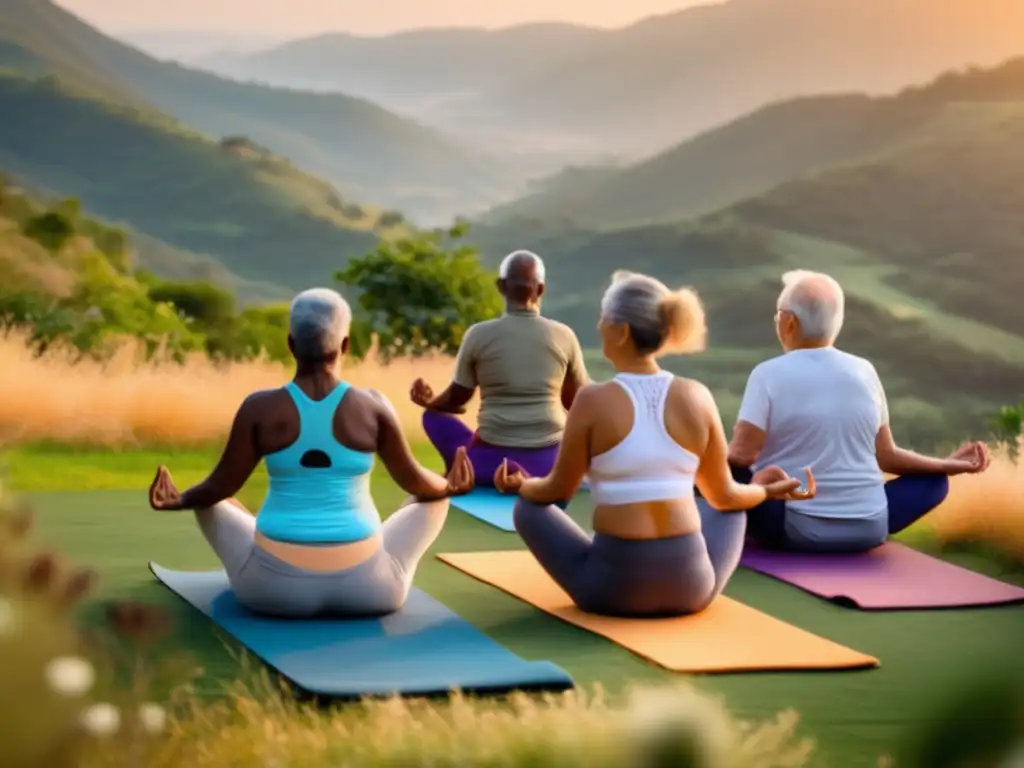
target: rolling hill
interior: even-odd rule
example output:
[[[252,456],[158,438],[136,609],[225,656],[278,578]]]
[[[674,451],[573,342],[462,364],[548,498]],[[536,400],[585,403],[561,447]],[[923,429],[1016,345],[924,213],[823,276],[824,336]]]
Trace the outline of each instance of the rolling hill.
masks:
[[[949,68],[970,64],[989,66],[1024,52],[1024,5],[1014,0],[777,0],[728,0],[642,21],[607,36],[601,46],[533,73],[510,73],[509,81],[481,98],[467,101],[458,112],[459,120],[503,124],[509,129],[572,133],[582,141],[596,141],[613,150],[646,154],[745,114],[769,102],[811,94],[854,92],[884,93],[932,77]]]
[[[594,346],[597,308],[610,273],[621,267],[650,272],[673,284],[693,284],[699,289],[708,309],[711,347],[706,354],[669,363],[675,370],[705,379],[721,397],[727,419],[731,419],[751,365],[778,352],[771,320],[783,272],[795,268],[822,269],[842,281],[847,293],[847,319],[840,345],[873,360],[886,380],[898,435],[924,446],[984,433],[987,416],[1000,404],[1019,401],[1024,379],[1024,218],[1024,99],[1020,102],[967,104],[949,112],[941,124],[914,133],[879,153],[793,180],[696,219],[594,231],[563,221],[478,226],[476,234],[491,262],[512,248],[531,248],[546,257],[549,279],[547,313],[576,327],[585,346]],[[956,91],[963,81],[951,78],[948,85]]]
[[[943,75],[926,85],[907,88],[891,96],[873,98],[863,94],[807,97],[772,104],[633,165],[622,168],[597,167],[572,169],[543,182],[529,196],[495,208],[484,219],[493,222],[540,218],[565,218],[587,228],[614,228],[636,224],[673,221],[711,212],[790,180],[815,173],[838,164],[856,162],[925,138],[951,135],[975,120],[986,120],[987,106],[1024,102],[1024,56],[990,69],[976,69]]]
[[[97,31],[47,0],[5,0],[0,7],[0,37],[5,55],[1,67],[35,75],[40,69],[89,95],[116,103],[156,108],[202,132],[216,137],[244,135],[334,183],[343,193],[374,201],[415,215],[448,218],[455,213],[498,198],[510,188],[509,178],[497,163],[465,150],[440,132],[401,117],[363,99],[336,94],[318,94],[235,82],[207,73],[156,60]]]
[[[325,281],[346,258],[372,248],[382,227],[380,210],[365,208],[338,194],[330,185],[295,168],[286,161],[245,140],[210,141],[146,110],[111,104],[68,91],[59,81],[1,76],[0,81],[0,166],[39,187],[79,198],[90,212],[180,249],[211,256],[238,277],[299,289]]]
[[[560,23],[536,23],[494,30],[470,28],[441,28],[416,30],[383,36],[366,36],[336,33],[292,41],[258,52],[211,55],[195,63],[230,77],[296,88],[337,91],[364,97],[392,109],[411,111],[428,110],[454,98],[481,95],[505,81],[513,70],[523,76],[541,71],[564,60],[595,50],[611,32],[604,30]]]

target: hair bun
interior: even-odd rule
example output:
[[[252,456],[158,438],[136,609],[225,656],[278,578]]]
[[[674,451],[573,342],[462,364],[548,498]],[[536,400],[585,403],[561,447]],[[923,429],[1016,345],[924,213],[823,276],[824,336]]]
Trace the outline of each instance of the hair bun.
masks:
[[[659,306],[665,340],[663,351],[667,353],[689,353],[701,351],[705,348],[707,335],[706,314],[701,300],[697,292],[688,286],[665,294],[661,299]]]

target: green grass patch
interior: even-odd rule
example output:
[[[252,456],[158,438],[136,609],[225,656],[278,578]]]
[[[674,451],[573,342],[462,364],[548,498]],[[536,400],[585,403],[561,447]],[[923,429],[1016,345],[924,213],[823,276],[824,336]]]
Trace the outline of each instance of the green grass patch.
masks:
[[[817,738],[822,765],[875,766],[878,755],[892,750],[906,732],[925,723],[933,697],[957,683],[994,670],[1007,675],[1020,670],[1019,638],[1024,635],[1024,611],[1017,607],[972,610],[865,613],[834,606],[786,585],[741,569],[727,588],[727,595],[794,625],[882,659],[880,670],[826,673],[722,675],[691,678],[701,690],[724,695],[731,710],[741,719],[764,720],[791,706],[802,714],[801,733]],[[27,493],[37,508],[40,541],[64,551],[75,563],[97,567],[103,579],[98,599],[84,610],[87,620],[97,616],[100,602],[111,598],[141,600],[165,606],[180,620],[175,642],[195,654],[205,670],[203,693],[212,694],[241,673],[234,646],[220,637],[207,622],[154,582],[146,567],[149,560],[181,570],[219,567],[188,513],[156,513],[147,506],[145,490],[158,463],[166,463],[182,485],[202,478],[216,457],[216,449],[188,453],[152,449],[115,453],[38,446],[17,449],[7,456],[10,487]],[[568,669],[582,687],[601,683],[615,700],[633,683],[663,683],[679,677],[643,661],[615,644],[566,624],[445,566],[428,555],[417,572],[416,584],[509,649],[527,659],[548,659]],[[430,552],[523,548],[517,536],[496,531],[453,509],[443,533]],[[1006,565],[971,550],[941,554],[975,569],[1007,577]],[[386,516],[404,496],[378,467],[373,481],[378,506]],[[260,472],[246,487],[241,500],[255,508],[265,492],[265,476]],[[438,461],[427,446],[416,446],[417,455],[437,467]],[[920,529],[909,536],[913,544],[931,546]],[[584,517],[588,511],[575,505],[572,512]]]

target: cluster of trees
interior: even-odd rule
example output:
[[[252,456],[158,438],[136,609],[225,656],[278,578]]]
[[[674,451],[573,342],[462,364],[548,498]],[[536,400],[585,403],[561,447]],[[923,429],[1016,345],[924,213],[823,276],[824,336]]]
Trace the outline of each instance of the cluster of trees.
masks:
[[[9,189],[0,193],[0,216],[14,220],[23,236],[49,251],[55,261],[73,266],[73,287],[59,296],[41,284],[35,286],[4,280],[0,286],[0,328],[28,328],[32,343],[40,354],[56,343],[70,344],[84,355],[103,356],[126,336],[143,341],[147,351],[179,358],[199,350],[218,360],[244,360],[262,356],[287,361],[288,305],[239,307],[234,293],[204,281],[169,281],[133,267],[128,236],[121,230],[87,219],[74,199],[42,209]],[[359,258],[351,259],[333,276],[337,287],[354,302],[352,353],[364,357],[376,339],[378,350],[386,360],[398,355],[419,355],[437,350],[454,352],[470,324],[499,314],[502,306],[492,278],[482,267],[476,249],[464,243],[467,227],[458,225],[448,230],[418,233],[392,241],[380,240],[375,248]]]

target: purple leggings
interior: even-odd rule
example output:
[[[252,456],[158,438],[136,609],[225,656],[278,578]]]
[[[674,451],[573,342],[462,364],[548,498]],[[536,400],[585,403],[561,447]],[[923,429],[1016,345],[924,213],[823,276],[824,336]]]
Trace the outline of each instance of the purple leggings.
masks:
[[[448,472],[458,448],[466,446],[468,457],[474,468],[477,486],[493,486],[493,477],[503,460],[508,459],[510,471],[520,468],[532,477],[545,477],[552,471],[559,448],[559,443],[539,448],[500,447],[484,443],[475,438],[474,433],[456,415],[426,410],[423,415],[423,427],[430,441],[440,454]]]

